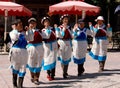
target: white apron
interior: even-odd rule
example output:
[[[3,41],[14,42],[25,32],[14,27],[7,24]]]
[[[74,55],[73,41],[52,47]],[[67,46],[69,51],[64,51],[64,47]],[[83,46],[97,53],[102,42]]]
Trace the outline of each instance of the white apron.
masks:
[[[44,55],[43,68],[45,70],[50,70],[54,68],[55,68],[56,64],[57,50],[57,42],[55,41],[50,43],[45,43],[43,44],[44,50]]]
[[[93,32],[93,45],[91,51],[90,50],[89,54],[93,59],[100,61],[105,61],[106,60],[107,52],[107,44],[108,46],[107,33],[105,29],[104,30],[105,26],[106,25],[103,25],[97,28],[95,28],[91,26],[90,28]],[[95,36],[97,35],[98,31],[100,32],[98,36],[96,38]],[[106,36],[100,36],[104,34]]]
[[[27,45],[28,57],[28,63],[27,67],[28,67],[30,71],[34,73],[39,72],[41,71],[42,63],[43,55],[44,53],[43,44],[29,44]]]
[[[93,45],[90,52],[89,53],[89,54],[92,58],[97,60],[100,61],[105,61],[106,60],[107,50],[108,40],[106,39],[97,39],[97,41],[94,37],[93,41],[92,45],[93,43]],[[99,43],[98,44],[98,42],[99,42]]]
[[[44,57],[42,65],[44,70],[50,70],[56,67],[56,62],[57,52],[58,48],[55,34],[52,30],[52,27],[49,26],[46,30],[45,28],[43,29],[42,30],[42,34],[44,39],[45,39],[43,44],[44,50]]]
[[[11,66],[13,73],[18,74],[20,78],[21,77],[24,77],[26,72],[26,67],[28,58],[27,60],[28,56],[28,54],[26,49],[14,48],[13,46],[10,51],[9,56],[11,60]]]
[[[29,42],[28,46],[27,44],[28,57],[28,61],[27,68],[29,68],[30,71],[34,73],[40,72],[42,67],[42,61],[44,52],[42,40],[42,36],[38,29],[30,29],[32,30],[28,30],[26,33],[26,37]]]
[[[28,55],[26,48],[27,42],[23,33],[16,31],[18,30],[13,29],[10,33],[10,37],[12,42],[12,46],[9,53],[9,58],[11,62],[11,67],[14,74],[18,74],[19,77],[24,77],[26,72],[26,68]]]
[[[70,28],[68,25],[65,29],[63,25],[60,25],[59,28],[55,28],[55,30],[57,38],[59,38],[58,41],[59,48],[58,53],[58,59],[61,63],[65,65],[69,64],[70,60],[71,62],[72,50],[72,43],[71,39],[72,35],[70,29]]]
[[[59,39],[58,42],[58,43],[60,47],[59,48],[58,55],[58,59],[61,63],[66,65],[67,63],[68,65],[71,60],[72,53],[71,40],[63,40]]]
[[[80,28],[77,28],[79,29],[75,32],[73,32],[73,35],[74,39],[72,40],[73,54],[73,60],[75,64],[83,64],[84,63],[86,59],[87,45],[87,35],[85,34],[89,33],[89,29],[85,28],[82,29],[84,30],[80,30]]]

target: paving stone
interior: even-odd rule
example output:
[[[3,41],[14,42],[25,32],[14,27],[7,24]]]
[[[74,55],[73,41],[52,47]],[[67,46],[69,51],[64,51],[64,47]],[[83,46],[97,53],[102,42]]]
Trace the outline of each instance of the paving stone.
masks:
[[[62,76],[62,71],[60,62],[57,62],[57,64],[55,80],[51,81],[48,81],[46,77],[47,75],[46,71],[43,71],[42,69],[40,76],[39,81],[40,79],[40,85],[36,85],[32,83],[31,84],[30,78],[30,74],[28,69],[27,68],[27,73],[24,80],[24,88],[120,88],[120,52],[108,52],[108,55],[105,67],[105,71],[100,73],[98,73],[98,61],[93,60],[87,53],[87,58],[85,64],[85,74],[80,77],[77,77],[77,65],[75,65],[72,61],[69,65],[68,71],[69,77],[68,79],[63,79]],[[9,69],[10,63],[8,59],[8,55],[0,55],[0,88],[12,88],[12,75],[10,67]]]

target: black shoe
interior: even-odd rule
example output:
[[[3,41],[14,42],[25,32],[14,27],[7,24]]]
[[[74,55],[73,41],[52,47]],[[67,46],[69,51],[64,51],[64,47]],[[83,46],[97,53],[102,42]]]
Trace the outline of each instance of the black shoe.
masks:
[[[80,73],[79,72],[78,77],[82,76],[82,73]]]
[[[36,81],[35,79],[34,84],[39,85],[40,85],[40,83],[37,79]]]
[[[68,78],[68,75],[64,74],[63,73],[63,78],[66,79]]]
[[[104,69],[99,69],[98,71],[99,73],[104,71]]]
[[[34,79],[32,77],[31,82],[34,83]]]
[[[82,76],[84,72],[84,70],[80,73],[78,73],[78,77]]]
[[[67,72],[66,75],[67,76],[69,76]]]

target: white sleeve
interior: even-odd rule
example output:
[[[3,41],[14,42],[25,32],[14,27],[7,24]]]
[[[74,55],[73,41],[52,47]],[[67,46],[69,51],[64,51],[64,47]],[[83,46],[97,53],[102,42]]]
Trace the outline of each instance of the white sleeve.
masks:
[[[94,28],[91,24],[89,27],[90,27],[90,30],[92,34],[92,37],[94,37],[96,33],[97,29],[98,28]]]
[[[34,39],[34,34],[32,30],[28,30],[27,32],[26,30],[26,37],[27,41],[33,41]]]
[[[19,33],[12,31],[11,33],[10,31],[10,35],[9,33],[12,43],[12,44],[16,41],[17,41],[19,37]]]
[[[112,31],[108,31],[107,29],[106,33],[108,37],[112,37]]]

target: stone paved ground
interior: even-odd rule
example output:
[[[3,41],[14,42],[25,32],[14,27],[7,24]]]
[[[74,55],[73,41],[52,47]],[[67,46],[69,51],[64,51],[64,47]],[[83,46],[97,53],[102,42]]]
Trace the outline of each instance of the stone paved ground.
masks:
[[[72,62],[70,63],[68,72],[70,76],[69,79],[64,80],[63,78],[62,80],[62,74],[61,67],[59,62],[57,62],[56,77],[54,81],[48,81],[46,78],[46,72],[42,70],[40,78],[41,84],[38,86],[34,85],[30,80],[30,75],[28,70],[27,69],[27,73],[25,77],[24,84],[24,88],[120,88],[120,52],[116,52],[112,51],[114,52],[108,52],[108,58],[106,62],[105,71],[101,73],[97,73],[98,69],[98,62],[90,58],[90,57],[87,53],[87,59],[85,64],[85,68],[86,70],[84,75],[78,78],[77,75],[77,66]],[[8,59],[8,55],[0,55],[0,88],[12,88],[12,79],[11,70],[9,68],[10,64]]]

